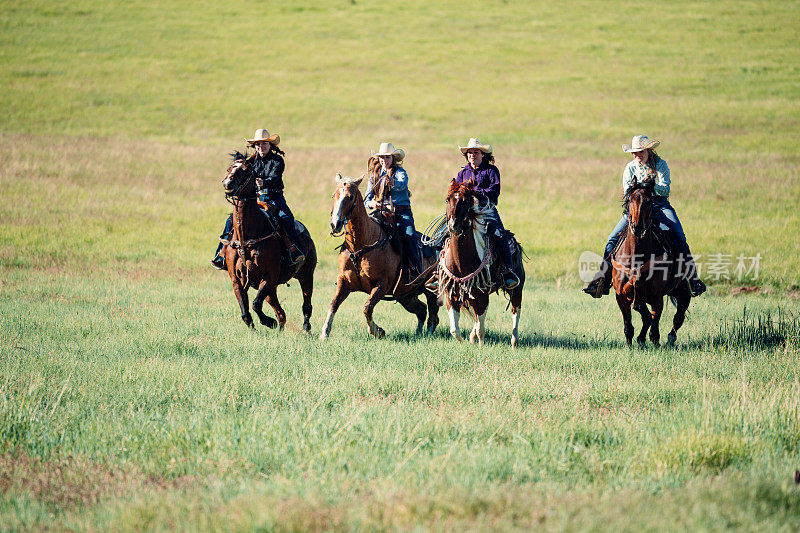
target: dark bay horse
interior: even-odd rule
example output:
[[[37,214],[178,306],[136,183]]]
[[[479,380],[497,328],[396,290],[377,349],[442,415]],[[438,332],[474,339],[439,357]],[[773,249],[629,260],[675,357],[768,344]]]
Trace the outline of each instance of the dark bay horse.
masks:
[[[427,313],[427,334],[432,334],[438,324],[438,306],[436,296],[424,290],[425,276],[421,275],[410,283],[406,283],[401,267],[401,257],[392,247],[387,234],[380,225],[368,216],[362,195],[359,190],[363,177],[356,179],[337,175],[330,222],[331,235],[340,235],[343,231],[345,239],[338,258],[338,271],[336,291],[320,335],[321,340],[326,339],[330,332],[334,316],[339,307],[351,292],[364,292],[370,295],[363,308],[368,332],[379,339],[386,334],[373,320],[373,309],[380,300],[391,296],[418,319],[417,334],[422,334]],[[435,255],[429,260],[423,259],[423,266],[432,269],[436,259]],[[427,306],[418,300],[418,295],[425,293]]]
[[[674,345],[677,338],[677,331],[683,323],[692,296],[685,278],[684,266],[672,254],[664,253],[664,247],[654,235],[652,212],[652,185],[633,184],[626,192],[624,201],[629,221],[627,232],[623,241],[612,255],[612,281],[618,305],[623,317],[625,337],[628,345],[632,345],[634,330],[631,320],[632,309],[638,311],[642,317],[643,327],[637,338],[638,345],[644,346],[649,328],[651,341],[654,345],[659,346],[659,322],[663,309],[664,295],[672,297],[677,309],[673,322],[673,328],[668,337],[668,345]]]
[[[494,260],[488,237],[481,228],[480,212],[472,183],[458,184],[453,179],[446,198],[446,215],[449,232],[449,238],[440,257],[437,274],[439,281],[439,290],[447,307],[450,320],[450,332],[456,340],[462,341],[459,327],[460,309],[464,307],[470,311],[476,321],[470,334],[470,341],[482,343],[485,332],[485,318],[489,302],[489,295],[501,288],[502,280],[500,263]],[[511,290],[502,289],[509,297],[512,316],[511,345],[515,347],[519,339],[518,329],[525,276],[521,247],[517,246],[513,259],[514,263],[513,270],[520,280],[520,284]]]
[[[228,241],[223,241],[225,258],[233,289],[240,306],[242,320],[253,330],[253,320],[248,308],[248,288],[257,288],[252,307],[262,324],[270,328],[279,326],[282,330],[286,322],[286,315],[277,297],[277,287],[295,277],[299,282],[303,296],[303,330],[310,333],[312,308],[313,278],[317,262],[315,246],[307,229],[298,227],[298,232],[303,240],[307,251],[305,261],[295,265],[289,265],[283,239],[270,224],[262,211],[262,207],[269,210],[271,206],[257,202],[255,179],[247,164],[245,154],[234,153],[234,162],[228,169],[226,177],[222,182],[226,196],[234,207],[233,214],[233,237]],[[262,307],[264,299],[274,309],[278,322],[263,313]]]

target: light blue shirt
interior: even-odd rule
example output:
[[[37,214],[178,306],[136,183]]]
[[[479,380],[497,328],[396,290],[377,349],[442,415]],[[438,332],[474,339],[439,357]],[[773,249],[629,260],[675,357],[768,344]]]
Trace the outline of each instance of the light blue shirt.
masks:
[[[393,179],[393,185],[390,191],[391,200],[394,206],[410,206],[410,195],[408,189],[408,176],[405,170],[401,167],[396,167]],[[375,195],[373,188],[375,184],[370,179],[365,196],[365,206],[368,201],[373,200]],[[382,171],[379,179],[386,177],[386,172]]]
[[[634,159],[628,163],[623,172],[622,176],[623,194],[632,185],[635,178],[638,183],[642,183],[647,176],[648,170],[645,165],[642,165]],[[665,159],[660,159],[656,165],[656,170],[657,174],[655,180],[654,194],[658,196],[669,197],[670,187],[670,171]]]

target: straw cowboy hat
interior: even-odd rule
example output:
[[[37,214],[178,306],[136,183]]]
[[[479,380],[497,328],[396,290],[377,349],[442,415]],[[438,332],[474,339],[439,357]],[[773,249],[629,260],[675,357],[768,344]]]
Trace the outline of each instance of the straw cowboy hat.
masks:
[[[482,144],[478,138],[471,138],[468,143],[466,147],[459,146],[460,151],[464,154],[470,149],[480,149],[483,153],[490,154],[492,153],[492,146],[487,144],[487,145]]]
[[[382,156],[391,155],[395,156],[397,160],[403,160],[405,155],[404,151],[401,149],[396,149],[392,143],[383,142],[380,146],[378,152],[371,153],[374,156]]]
[[[651,140],[645,135],[637,135],[632,138],[631,145],[623,144],[623,151],[629,153],[642,151],[647,149],[651,149],[656,147],[660,145],[660,141]]]
[[[270,135],[266,129],[257,129],[254,134],[253,139],[245,139],[248,144],[252,145],[258,142],[267,141],[276,146],[280,143],[280,137],[278,134]]]

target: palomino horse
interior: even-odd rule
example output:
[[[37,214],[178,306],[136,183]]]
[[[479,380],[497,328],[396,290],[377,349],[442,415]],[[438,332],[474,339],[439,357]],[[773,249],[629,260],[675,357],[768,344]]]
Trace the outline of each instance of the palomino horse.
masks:
[[[252,287],[258,289],[252,307],[262,324],[271,328],[278,326],[283,330],[286,320],[286,315],[279,302],[276,289],[278,285],[288,282],[292,278],[296,278],[299,282],[303,296],[303,330],[310,333],[312,308],[313,278],[317,262],[315,246],[307,229],[298,227],[298,232],[303,240],[307,251],[304,262],[289,266],[283,239],[270,224],[262,211],[262,207],[269,209],[269,205],[257,203],[255,180],[243,154],[233,153],[235,159],[222,183],[226,196],[234,207],[233,216],[233,236],[230,241],[223,240],[226,262],[233,289],[240,306],[242,320],[253,330],[253,320],[248,308],[248,288]],[[278,322],[262,313],[262,304],[265,299],[275,312]]]
[[[460,309],[465,306],[474,316],[475,321],[469,341],[482,343],[485,332],[484,322],[489,302],[489,295],[499,289],[502,282],[499,262],[494,262],[493,253],[488,243],[488,236],[481,228],[480,214],[472,182],[460,185],[453,180],[446,199],[446,215],[449,232],[449,238],[440,256],[438,270],[439,290],[446,304],[450,320],[450,332],[456,340],[462,341],[459,327]],[[513,256],[513,270],[520,280],[519,285],[510,290],[503,289],[509,297],[512,316],[511,346],[516,346],[519,340],[518,329],[525,273],[522,261],[523,250],[518,246]]]
[[[645,346],[647,333],[650,328],[650,340],[654,345],[659,346],[659,322],[663,309],[663,296],[671,296],[677,308],[673,321],[673,328],[668,337],[668,345],[674,345],[677,338],[677,331],[683,323],[691,298],[690,290],[680,261],[663,251],[663,247],[654,234],[652,214],[652,185],[635,184],[626,191],[624,203],[628,213],[629,224],[624,240],[612,256],[612,280],[618,305],[622,313],[627,344],[631,346],[635,328],[631,323],[632,309],[636,310],[642,315],[643,327],[636,340],[640,346]]]
[[[326,339],[330,332],[334,316],[339,307],[351,292],[358,291],[368,293],[369,297],[364,306],[368,332],[379,339],[386,334],[373,320],[373,309],[381,299],[387,299],[391,296],[418,319],[417,334],[422,334],[427,312],[427,334],[432,334],[438,324],[438,307],[435,295],[424,290],[424,275],[409,283],[404,282],[404,275],[401,271],[401,257],[392,247],[389,241],[390,237],[383,230],[380,225],[368,216],[359,186],[363,178],[354,179],[337,175],[330,222],[331,235],[337,236],[344,232],[345,239],[338,258],[338,273],[336,290],[320,335],[321,340]],[[435,255],[429,260],[423,259],[423,267],[433,267]],[[419,301],[418,296],[424,292],[428,306]]]

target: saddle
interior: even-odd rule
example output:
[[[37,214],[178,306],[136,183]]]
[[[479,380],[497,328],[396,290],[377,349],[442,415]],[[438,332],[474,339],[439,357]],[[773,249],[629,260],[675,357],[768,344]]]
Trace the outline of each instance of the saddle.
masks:
[[[270,232],[277,234],[280,238],[282,244],[281,249],[281,272],[289,272],[291,268],[295,270],[300,267],[291,263],[289,256],[289,250],[292,244],[288,236],[278,220],[276,207],[270,203],[258,201],[259,206],[267,222]],[[295,228],[298,235],[301,235],[308,230],[302,223],[295,219]]]

